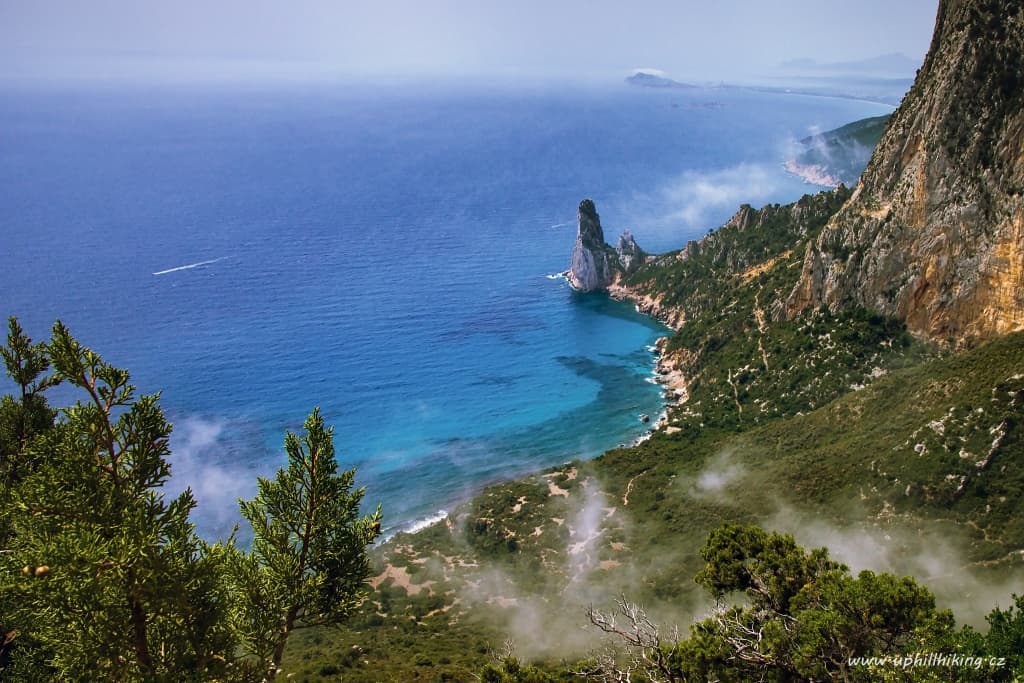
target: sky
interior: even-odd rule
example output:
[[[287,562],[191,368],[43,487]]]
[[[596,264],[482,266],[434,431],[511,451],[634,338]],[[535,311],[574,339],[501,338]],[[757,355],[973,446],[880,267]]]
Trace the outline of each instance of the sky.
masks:
[[[216,75],[291,77],[306,74],[376,78],[390,76],[435,77],[492,76],[512,78],[620,78],[637,68],[657,68],[678,79],[709,80],[765,75],[786,59],[812,58],[820,62],[850,61],[896,52],[921,61],[930,41],[938,0],[716,0],[311,0],[0,0],[0,76],[16,78],[162,76],[191,80]]]

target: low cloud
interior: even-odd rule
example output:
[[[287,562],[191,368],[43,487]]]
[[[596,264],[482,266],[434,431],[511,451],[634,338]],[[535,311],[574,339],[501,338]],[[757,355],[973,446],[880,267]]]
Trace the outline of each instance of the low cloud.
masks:
[[[859,143],[852,136],[827,142],[820,126],[810,126],[808,130],[809,135],[800,141],[792,137],[783,144],[784,169],[810,184],[828,187],[838,186],[841,182],[852,183],[856,178],[849,177],[853,170],[865,166],[872,155],[873,148]]]
[[[959,623],[983,626],[987,615],[997,606],[1006,607],[1012,603],[1011,594],[1020,591],[1020,576],[994,577],[968,561],[962,549],[965,540],[944,531],[905,528],[892,524],[881,526],[852,525],[841,527],[807,515],[785,505],[763,523],[766,528],[792,534],[804,548],[827,547],[831,556],[849,567],[854,574],[864,570],[912,576],[935,594],[939,607],[951,609]]]
[[[165,487],[167,495],[177,495],[189,487],[198,503],[193,518],[201,535],[207,538],[223,538],[240,519],[237,502],[239,498],[250,498],[255,496],[257,471],[250,465],[232,464],[228,458],[228,441],[225,437],[226,423],[197,417],[190,417],[176,422],[170,440],[171,455],[168,459],[171,465],[172,477]]]
[[[638,565],[630,560],[628,518],[619,506],[621,499],[605,493],[594,479],[586,478],[568,499],[571,508],[564,513],[564,523],[569,532],[564,546],[547,558],[564,572],[564,580],[555,580],[544,591],[539,584],[527,583],[491,563],[458,590],[459,599],[466,604],[485,605],[494,625],[512,641],[516,655],[525,659],[584,656],[603,646],[604,636],[586,619],[587,608],[612,609],[616,599],[625,593],[627,600],[636,599],[636,592],[658,574],[677,570],[680,563],[679,553],[692,553],[691,549],[668,549]],[[677,625],[683,630],[699,615],[706,613],[712,604],[708,595],[696,592],[650,606],[650,616],[668,633]]]
[[[585,486],[589,482],[584,482],[585,490],[583,504],[569,523],[570,543],[567,549],[570,568],[570,576],[575,580],[583,579],[597,565],[597,544],[602,531],[603,522],[608,515],[607,498],[596,486]]]
[[[719,497],[731,486],[739,482],[745,473],[742,465],[735,461],[730,451],[723,451],[711,458],[706,466],[697,477],[694,483],[692,494],[698,497],[705,496]]]
[[[639,193],[632,198],[630,207],[624,213],[633,215],[630,222],[644,232],[659,234],[666,238],[671,230],[677,242],[681,232],[690,235],[720,226],[744,203],[759,206],[767,202],[779,189],[779,170],[763,164],[743,163],[729,168],[705,171],[688,171],[649,193]]]
[[[684,476],[679,478],[677,486],[681,486],[685,492],[686,497],[694,500],[721,503],[730,503],[729,491],[742,484],[747,469],[735,458],[732,450],[723,450],[708,459],[701,471],[693,476]]]
[[[821,126],[815,125],[808,126],[808,135],[803,139],[807,141],[792,139],[789,142],[789,148],[795,152],[814,150],[826,160],[831,160],[831,151],[821,134],[824,132]]]

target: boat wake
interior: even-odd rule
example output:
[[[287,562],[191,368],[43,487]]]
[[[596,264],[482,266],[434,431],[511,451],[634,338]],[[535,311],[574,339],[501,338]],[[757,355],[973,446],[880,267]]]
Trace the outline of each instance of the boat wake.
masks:
[[[199,267],[216,263],[224,260],[230,258],[229,256],[226,256],[213,259],[175,267],[159,271],[153,272],[152,275],[157,276],[185,270],[192,269]]]

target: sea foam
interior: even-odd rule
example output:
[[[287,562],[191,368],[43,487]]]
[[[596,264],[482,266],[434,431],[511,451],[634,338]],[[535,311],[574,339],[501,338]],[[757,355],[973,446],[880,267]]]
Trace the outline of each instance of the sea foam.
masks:
[[[420,518],[399,528],[386,531],[382,540],[388,540],[398,533],[415,533],[429,527],[442,521],[448,516],[448,512],[443,509],[436,512],[435,514]]]

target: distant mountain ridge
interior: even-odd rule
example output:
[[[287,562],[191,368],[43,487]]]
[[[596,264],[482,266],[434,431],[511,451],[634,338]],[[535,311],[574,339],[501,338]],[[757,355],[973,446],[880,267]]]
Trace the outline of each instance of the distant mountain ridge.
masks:
[[[780,64],[780,68],[791,71],[803,71],[849,73],[879,75],[913,75],[921,62],[901,53],[888,53],[868,58],[857,60],[823,63],[809,58],[804,58],[785,61]]]

